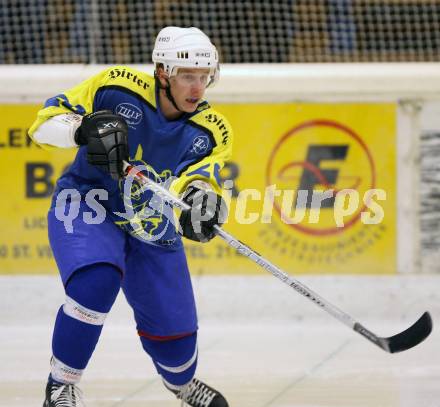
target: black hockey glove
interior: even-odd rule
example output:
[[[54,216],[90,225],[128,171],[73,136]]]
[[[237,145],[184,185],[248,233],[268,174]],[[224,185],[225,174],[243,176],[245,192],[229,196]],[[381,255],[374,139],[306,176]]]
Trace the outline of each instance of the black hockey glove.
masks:
[[[214,191],[201,189],[194,186],[189,186],[185,192],[183,197],[183,201],[190,205],[191,209],[186,211],[182,211],[179,220],[183,236],[191,240],[202,242],[207,242],[215,236],[214,225],[222,225],[225,221],[227,217],[227,207],[225,202],[221,196],[217,195]]]
[[[123,160],[128,160],[129,153],[128,144],[128,128],[124,119],[108,110],[94,112],[94,113],[84,116],[81,125],[77,130],[75,134],[75,142],[79,145],[87,145],[87,159],[90,164],[94,165],[107,172],[116,180],[123,176]]]

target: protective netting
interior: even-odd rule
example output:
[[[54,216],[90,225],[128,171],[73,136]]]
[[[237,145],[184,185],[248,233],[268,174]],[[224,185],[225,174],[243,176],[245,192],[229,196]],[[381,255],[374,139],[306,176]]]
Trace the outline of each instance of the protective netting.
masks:
[[[280,62],[359,62],[440,61],[440,0],[284,0],[278,1],[256,0],[241,1],[175,0],[88,0],[0,0],[0,63],[14,64],[25,63],[150,63],[153,41],[158,31],[165,25],[196,26],[205,31],[219,48],[222,63]]]

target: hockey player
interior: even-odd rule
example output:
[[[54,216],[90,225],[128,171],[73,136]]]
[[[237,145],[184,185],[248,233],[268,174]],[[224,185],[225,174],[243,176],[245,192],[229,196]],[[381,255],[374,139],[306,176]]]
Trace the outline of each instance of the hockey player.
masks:
[[[218,55],[215,47],[204,33],[196,28],[165,27],[158,35],[152,57],[155,67],[154,77],[123,65],[109,68],[75,87],[48,100],[29,131],[33,140],[44,147],[79,147],[74,162],[58,181],[48,216],[49,238],[66,293],[65,303],[59,308],[53,332],[51,368],[43,407],[80,406],[80,398],[77,386],[98,341],[104,322],[121,287],[134,315],[143,349],[149,354],[166,387],[184,402],[196,407],[227,407],[228,403],[220,393],[194,377],[197,363],[197,318],[193,292],[182,243],[177,228],[163,212],[147,203],[155,198],[133,182],[129,191],[129,206],[133,213],[130,219],[121,215],[127,207],[123,161],[142,166],[146,175],[159,182],[174,178],[170,187],[192,207],[191,211],[182,212],[179,218],[180,232],[184,237],[204,243],[215,236],[213,226],[225,222],[226,210],[221,196],[219,172],[231,152],[232,132],[227,120],[203,99],[206,88],[216,82],[219,74]],[[78,214],[67,229],[57,214],[72,211]],[[106,217],[96,215],[101,207]]]

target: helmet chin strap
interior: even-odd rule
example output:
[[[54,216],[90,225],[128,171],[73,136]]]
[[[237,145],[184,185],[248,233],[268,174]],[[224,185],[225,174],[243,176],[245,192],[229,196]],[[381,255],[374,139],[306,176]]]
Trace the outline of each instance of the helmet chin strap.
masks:
[[[183,111],[178,107],[176,102],[171,92],[171,86],[168,78],[166,79],[167,85],[168,86],[163,86],[158,77],[155,71],[154,77],[155,75],[156,82],[159,86],[160,89],[164,89],[165,91],[165,93],[168,99],[172,104],[176,110],[182,113],[186,113]]]
[[[165,92],[167,97],[178,111],[182,113],[186,113],[183,111],[178,107],[176,102],[171,92],[171,87],[170,83],[168,79],[166,79],[167,83],[167,85],[165,88]]]

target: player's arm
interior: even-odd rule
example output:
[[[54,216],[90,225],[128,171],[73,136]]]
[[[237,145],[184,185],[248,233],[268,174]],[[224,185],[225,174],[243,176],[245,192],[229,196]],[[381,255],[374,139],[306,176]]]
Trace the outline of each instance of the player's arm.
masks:
[[[106,81],[107,75],[107,71],[103,71],[61,94],[55,96],[47,100],[43,108],[38,112],[37,117],[29,130],[29,134],[33,141],[44,148],[63,147],[77,147],[74,137],[77,129],[80,127],[83,116],[92,113],[95,94],[99,88]]]
[[[182,230],[182,234],[187,238],[195,241],[206,242],[210,240],[215,236],[213,225],[221,225],[226,221],[228,208],[221,195],[221,184],[219,173],[225,162],[230,159],[232,148],[232,130],[226,119],[222,118],[225,127],[219,130],[216,126],[211,126],[212,133],[212,137],[215,143],[214,148],[202,159],[190,164],[181,172],[179,178],[172,184],[172,189],[176,193],[181,193],[183,200],[191,206],[191,210],[182,212],[179,218],[179,222]]]
[[[116,179],[123,175],[122,164],[124,160],[128,160],[128,128],[123,118],[108,111],[100,111],[92,113],[95,96],[99,88],[105,84],[109,77],[107,69],[66,92],[46,101],[45,107],[38,114],[36,120],[30,129],[29,133],[34,142],[44,147],[75,147],[87,145],[87,162],[108,172],[112,177]]]

